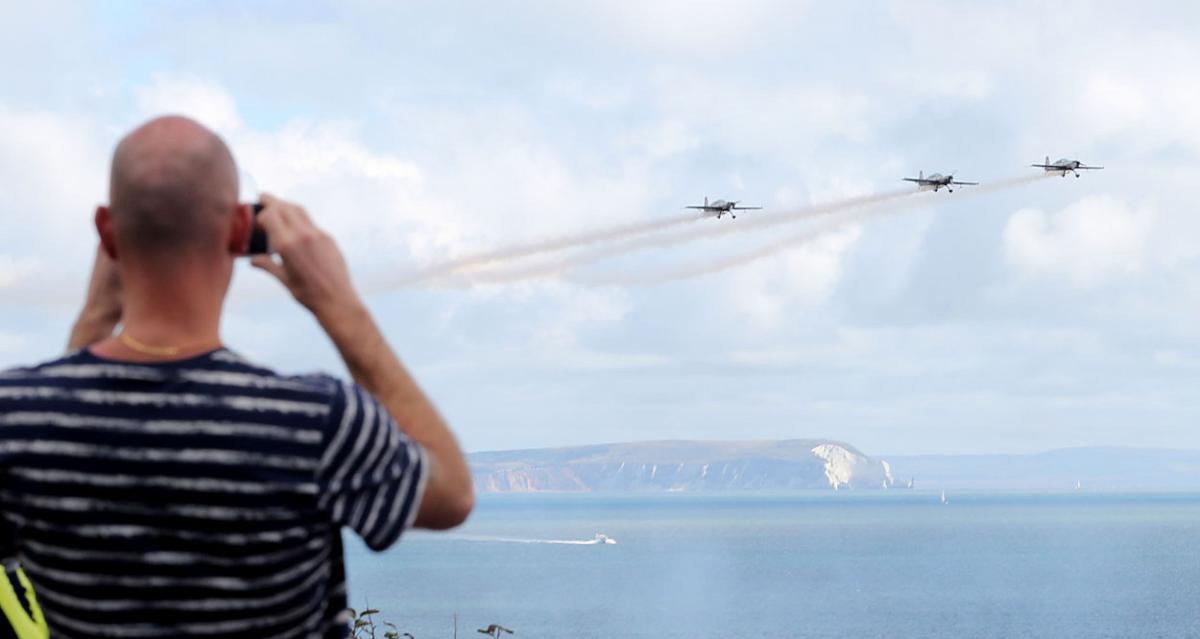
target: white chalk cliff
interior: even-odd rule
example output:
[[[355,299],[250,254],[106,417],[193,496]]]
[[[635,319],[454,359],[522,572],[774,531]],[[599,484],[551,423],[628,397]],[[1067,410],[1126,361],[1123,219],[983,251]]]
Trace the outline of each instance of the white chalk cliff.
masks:
[[[817,489],[888,489],[894,484],[888,462],[869,457],[848,444],[829,440],[775,440],[771,441],[666,441],[612,444],[569,448],[487,452],[468,456],[478,492],[709,491]]]
[[[886,461],[869,458],[840,444],[826,443],[813,447],[811,453],[824,461],[824,473],[830,487],[836,490],[858,484],[876,483],[880,488],[891,488],[894,482],[890,467]]]

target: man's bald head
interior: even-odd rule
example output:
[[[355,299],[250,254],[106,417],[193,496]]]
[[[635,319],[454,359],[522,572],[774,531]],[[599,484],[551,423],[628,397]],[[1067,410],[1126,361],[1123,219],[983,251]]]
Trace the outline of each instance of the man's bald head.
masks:
[[[218,136],[193,120],[177,116],[167,116],[154,119],[131,132],[117,146],[112,161],[109,207],[116,244],[122,252],[140,255],[164,256],[224,250],[230,216],[237,206],[238,172],[230,150]]]

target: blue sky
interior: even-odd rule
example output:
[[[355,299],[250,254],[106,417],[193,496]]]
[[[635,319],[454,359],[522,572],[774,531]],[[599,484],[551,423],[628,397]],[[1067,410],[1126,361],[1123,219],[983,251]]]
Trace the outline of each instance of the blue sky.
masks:
[[[1106,165],[1106,171],[975,196],[929,194],[898,214],[843,227],[814,241],[738,268],[655,286],[594,285],[578,271],[536,281],[372,292],[368,300],[390,337],[472,450],[665,438],[835,437],[874,453],[1027,452],[1078,445],[1200,447],[1195,389],[1200,373],[1197,179],[1200,144],[1200,12],[1189,3],[760,2],[395,3],[5,3],[0,42],[0,220],[6,233],[0,247],[0,361],[13,364],[40,360],[59,351],[81,295],[92,245],[89,213],[104,197],[108,153],[123,131],[165,111],[191,114],[222,133],[260,187],[299,201],[337,236],[360,277],[383,277],[511,243],[668,216],[706,195],[747,200],[776,211],[896,188],[905,174],[958,169],[963,179],[1019,176],[1048,153]],[[244,267],[237,276],[224,334],[233,347],[282,370],[341,370],[335,355],[312,321],[265,277]],[[606,261],[594,272],[649,273],[751,251],[783,230],[722,237]]]

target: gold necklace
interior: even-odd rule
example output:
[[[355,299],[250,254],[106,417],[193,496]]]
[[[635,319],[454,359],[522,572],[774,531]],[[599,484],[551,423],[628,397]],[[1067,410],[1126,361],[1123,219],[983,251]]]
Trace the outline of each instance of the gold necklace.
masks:
[[[123,330],[118,336],[118,340],[124,345],[137,352],[145,355],[165,357],[177,356],[185,347],[175,346],[155,346],[146,344],[137,340]]]

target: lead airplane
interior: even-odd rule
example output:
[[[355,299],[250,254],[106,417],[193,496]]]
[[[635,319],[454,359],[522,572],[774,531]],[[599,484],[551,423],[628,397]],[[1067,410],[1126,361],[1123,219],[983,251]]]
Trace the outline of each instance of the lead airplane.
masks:
[[[733,219],[737,219],[733,211],[738,210],[759,210],[764,207],[758,206],[738,206],[740,201],[728,201],[721,199],[710,202],[706,195],[703,205],[689,205],[684,208],[701,210],[709,214],[714,214],[718,220],[725,214],[730,214]]]
[[[923,175],[922,170],[916,178],[907,177],[902,180],[913,182],[917,184],[919,190],[932,190],[935,192],[942,188],[946,188],[952,194],[954,185],[978,185],[978,182],[957,181],[953,179],[953,172],[944,176],[938,173],[934,173],[927,177]]]
[[[1072,160],[1063,158],[1051,163],[1049,157],[1050,156],[1046,156],[1044,163],[1029,165],[1032,167],[1043,168],[1046,173],[1053,174],[1058,173],[1061,177],[1065,177],[1069,173],[1073,173],[1077,178],[1080,177],[1079,170],[1099,170],[1105,168],[1101,166],[1088,166],[1077,160]]]

